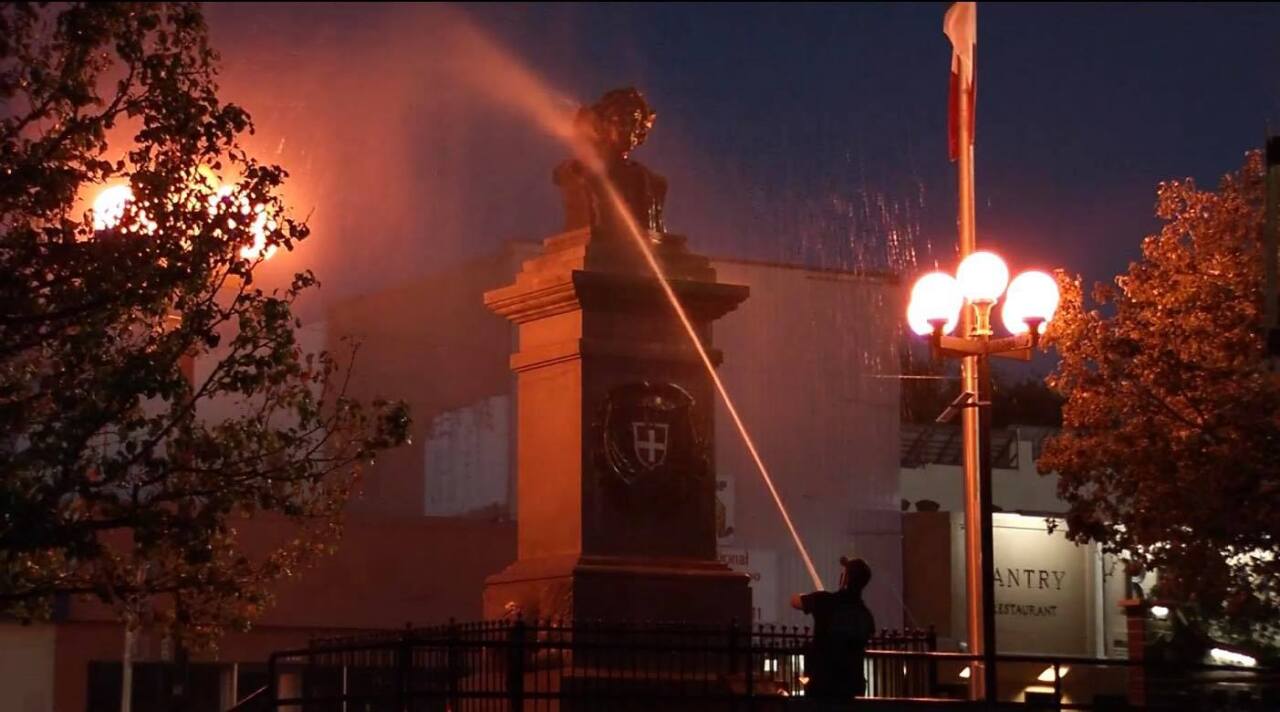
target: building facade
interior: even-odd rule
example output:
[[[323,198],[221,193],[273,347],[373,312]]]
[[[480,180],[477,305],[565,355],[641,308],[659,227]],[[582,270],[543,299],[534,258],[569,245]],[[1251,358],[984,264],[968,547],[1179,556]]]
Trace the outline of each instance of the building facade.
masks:
[[[276,591],[277,602],[249,632],[226,634],[216,652],[193,656],[185,675],[180,672],[173,643],[150,629],[129,637],[107,608],[88,598],[62,600],[52,623],[27,625],[0,621],[0,710],[11,712],[114,712],[121,709],[122,662],[127,645],[133,662],[132,712],[169,712],[171,689],[182,683],[189,693],[190,712],[221,712],[266,684],[266,660],[271,651],[304,647],[311,638],[404,627],[406,623],[423,624],[449,618],[474,619],[480,615],[479,591],[486,575],[511,561],[515,544],[514,525],[454,518],[377,516],[354,513],[349,517],[341,544],[334,555],[321,560],[297,578],[284,581]],[[237,526],[246,541],[267,543],[288,533],[287,522],[259,517]],[[457,556],[458,542],[465,542],[465,556]]]
[[[897,322],[902,306],[895,278],[728,259],[712,259],[720,281],[750,286],[752,296],[715,326],[714,342],[725,358],[718,370],[825,585],[834,586],[840,555],[860,555],[870,562],[878,578],[866,595],[879,621],[890,628],[902,625],[901,542],[896,441],[898,437]],[[498,521],[514,517],[514,406],[507,361],[512,339],[506,323],[484,310],[477,295],[506,282],[539,246],[515,241],[496,254],[477,259],[457,270],[337,305],[328,312],[330,339],[353,336],[363,342],[353,387],[365,398],[395,391],[408,400],[414,415],[414,445],[378,463],[356,509],[407,511],[412,505],[424,514]],[[721,558],[752,575],[757,623],[804,624],[805,618],[786,604],[792,594],[815,588],[798,549],[723,402],[717,405],[714,460],[717,478]],[[411,327],[402,318],[407,312],[414,314]],[[466,334],[454,342],[449,333]]]
[[[1083,655],[1093,657],[1126,657],[1125,620],[1118,603],[1128,596],[1131,583],[1121,562],[1092,545],[1076,545],[1066,538],[1065,505],[1057,496],[1057,474],[1039,474],[1035,464],[1044,440],[1053,430],[1041,427],[1011,427],[992,432],[995,576],[998,645],[1001,652]],[[964,506],[959,427],[951,425],[903,425],[900,481],[903,500],[904,556],[909,563],[905,581],[908,605],[917,618],[936,624],[941,640],[959,650],[965,640],[963,532]]]
[[[1066,539],[1065,504],[1057,497],[1057,475],[1037,473],[1036,463],[1043,440],[1053,431],[1043,427],[1000,428],[992,432],[992,483],[994,542],[994,575],[996,642],[998,652],[1124,658],[1129,655],[1126,617],[1119,603],[1130,596],[1131,585],[1150,586],[1150,577],[1131,582],[1122,563],[1093,544],[1079,545]],[[900,484],[902,494],[904,587],[908,619],[916,625],[935,625],[941,650],[967,649],[964,543],[964,503],[959,426],[930,424],[902,427]],[[1014,695],[1043,688],[1040,668],[1002,673],[1002,694]],[[1078,673],[1072,683],[1086,689],[1084,675],[1096,677],[1088,682],[1088,692],[1123,690],[1124,676],[1095,669]]]
[[[484,579],[515,559],[514,410],[509,360],[513,336],[509,323],[484,308],[482,293],[507,283],[539,245],[517,242],[458,267],[329,306],[324,319],[306,325],[299,335],[304,348],[346,354],[350,338],[360,343],[348,388],[355,398],[404,398],[413,410],[412,444],[387,453],[364,476],[336,554],[281,586],[276,604],[251,632],[228,634],[217,652],[193,658],[180,681],[172,643],[146,630],[128,638],[106,609],[88,600],[67,600],[52,625],[0,624],[0,683],[7,691],[2,709],[23,712],[114,712],[120,708],[125,645],[133,662],[132,712],[165,709],[170,691],[181,681],[197,710],[221,711],[265,684],[265,661],[271,651],[304,645],[312,637],[479,618]],[[866,597],[881,627],[903,624],[901,520],[898,485],[897,319],[903,307],[894,278],[725,259],[712,260],[721,281],[749,286],[752,297],[715,326],[715,344],[725,355],[719,372],[825,585],[834,587],[841,554],[866,557],[876,574]],[[807,623],[786,604],[792,594],[816,587],[723,402],[717,406],[714,456],[717,479],[720,558],[751,574],[756,623]],[[285,524],[259,517],[239,527],[247,540],[271,541]],[[212,419],[234,404],[213,403],[201,414]],[[196,377],[212,362],[196,362]]]

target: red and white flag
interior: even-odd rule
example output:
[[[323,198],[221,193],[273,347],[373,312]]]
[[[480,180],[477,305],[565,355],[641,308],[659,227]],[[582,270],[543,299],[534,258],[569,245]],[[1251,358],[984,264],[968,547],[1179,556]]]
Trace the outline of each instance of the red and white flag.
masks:
[[[966,103],[968,121],[967,132],[969,145],[973,145],[976,89],[975,58],[976,40],[976,2],[954,2],[944,17],[944,32],[951,41],[953,48],[950,83],[949,108],[949,147],[951,160],[957,160],[961,147],[961,141],[959,120],[961,101]]]

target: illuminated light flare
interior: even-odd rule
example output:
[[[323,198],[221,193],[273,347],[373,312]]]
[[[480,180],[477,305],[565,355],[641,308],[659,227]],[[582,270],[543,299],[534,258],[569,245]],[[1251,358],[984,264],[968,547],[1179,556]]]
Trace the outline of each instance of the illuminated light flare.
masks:
[[[277,245],[267,246],[267,232],[278,229],[278,224],[265,205],[260,203],[251,206],[246,196],[234,196],[235,185],[222,185],[215,190],[209,199],[209,216],[218,216],[224,200],[231,198],[230,212],[244,216],[254,215],[253,220],[248,226],[254,242],[240,249],[239,256],[243,259],[253,261],[259,259],[268,260],[277,252]],[[238,224],[234,218],[228,218],[228,226],[234,229]]]
[[[254,239],[254,243],[241,249],[239,254],[241,258],[248,260],[257,260],[260,255],[262,260],[270,259],[277,251],[277,245],[266,246],[267,232],[275,230],[278,226],[274,220],[270,219],[266,211],[261,210],[264,206],[260,204],[254,207],[258,208],[257,216],[249,228]]]
[[[1038,681],[1047,683],[1051,683],[1055,681],[1055,677],[1054,673],[1055,669],[1053,666],[1048,666],[1037,678]],[[1058,669],[1057,679],[1065,678],[1070,670],[1070,666],[1060,666]]]
[[[924,275],[918,279],[913,287],[907,313],[908,324],[913,331],[920,335],[927,335],[933,331],[933,320],[944,320],[943,333],[951,333],[958,323],[964,299],[957,282],[953,277],[942,272],[933,272]]]
[[[1010,333],[1017,334],[1028,332],[1030,328],[1028,320],[1038,320],[1038,333],[1043,333],[1048,323],[1056,312],[1060,298],[1056,280],[1047,273],[1039,271],[1028,271],[1017,275],[1009,285],[1005,298],[1002,315],[1003,324]]]
[[[92,224],[94,230],[105,230],[115,228],[122,220],[128,203],[132,201],[134,197],[131,187],[125,183],[104,188],[94,199],[92,205]]]
[[[267,234],[278,229],[279,225],[265,205],[261,204],[250,205],[247,196],[232,197],[232,201],[231,211],[244,216],[254,216],[248,227],[254,242],[240,249],[239,256],[245,260],[269,259],[277,252],[277,245],[267,246]],[[129,184],[118,184],[104,189],[94,198],[91,209],[93,230],[105,230],[117,227],[123,219],[128,205],[135,197]],[[207,208],[210,217],[216,217],[221,210],[221,201],[234,195],[236,189],[235,185],[220,185],[217,176],[206,166],[202,165],[197,168],[197,177],[193,182],[196,187],[203,187],[210,191]],[[147,234],[153,234],[159,226],[143,212],[138,210],[137,217],[138,231]],[[230,218],[227,225],[233,229],[237,226],[236,219]]]
[[[1005,263],[997,254],[987,251],[977,251],[964,258],[957,269],[956,278],[963,296],[971,302],[995,303],[1008,286],[1009,272]]]
[[[1243,667],[1256,667],[1258,663],[1256,658],[1246,654],[1215,647],[1209,651],[1209,656],[1216,663],[1226,665],[1231,665]]]

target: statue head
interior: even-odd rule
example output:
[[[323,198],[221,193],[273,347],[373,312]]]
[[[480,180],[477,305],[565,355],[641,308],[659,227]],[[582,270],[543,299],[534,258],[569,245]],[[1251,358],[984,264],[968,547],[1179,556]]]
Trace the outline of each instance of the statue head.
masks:
[[[648,104],[641,93],[632,87],[609,91],[594,104],[580,108],[575,118],[575,128],[580,137],[594,148],[597,154],[606,161],[628,158],[631,151],[644,142],[656,119],[657,114]]]

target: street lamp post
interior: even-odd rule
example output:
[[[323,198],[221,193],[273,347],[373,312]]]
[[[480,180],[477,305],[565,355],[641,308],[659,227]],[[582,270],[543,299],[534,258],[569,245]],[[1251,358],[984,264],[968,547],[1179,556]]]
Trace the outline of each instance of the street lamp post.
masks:
[[[135,194],[127,183],[120,183],[101,190],[94,198],[91,209],[93,230],[114,230],[124,219]],[[239,252],[240,257],[247,260],[268,259],[275,253],[275,247],[266,245],[266,230],[275,228],[274,222],[264,209],[254,210],[250,229],[255,239],[254,244],[242,248]],[[133,652],[136,645],[136,634],[126,623],[122,659],[121,712],[130,712],[133,686]],[[190,682],[189,651],[179,642],[173,655],[177,681],[170,689],[170,694],[180,699],[188,695]],[[232,194],[234,187],[220,185],[213,173],[202,166],[197,172],[201,183],[209,188],[209,205],[212,210],[218,201]],[[178,366],[181,373],[193,390],[198,388],[195,377],[195,353],[187,352],[180,356]],[[182,314],[174,312],[167,315],[166,322],[170,324],[180,324]],[[154,222],[147,228],[145,214],[141,214],[138,219],[148,234],[155,230]],[[247,214],[250,208],[246,201],[241,204]],[[140,579],[144,573],[139,570]]]
[[[1055,280],[1044,272],[1030,271],[1018,275],[1011,283],[1004,261],[991,252],[973,252],[962,260],[954,277],[941,272],[926,273],[913,287],[907,314],[909,326],[918,334],[929,337],[934,358],[960,358],[965,366],[964,391],[938,420],[950,420],[958,409],[965,411],[965,538],[970,652],[981,657],[970,677],[976,697],[997,701],[995,613],[990,440],[991,414],[990,357],[999,355],[1028,360],[1058,304],[1059,295]],[[1010,336],[995,337],[991,321],[992,310],[1004,294],[1002,320]],[[949,335],[962,324],[961,336]]]

